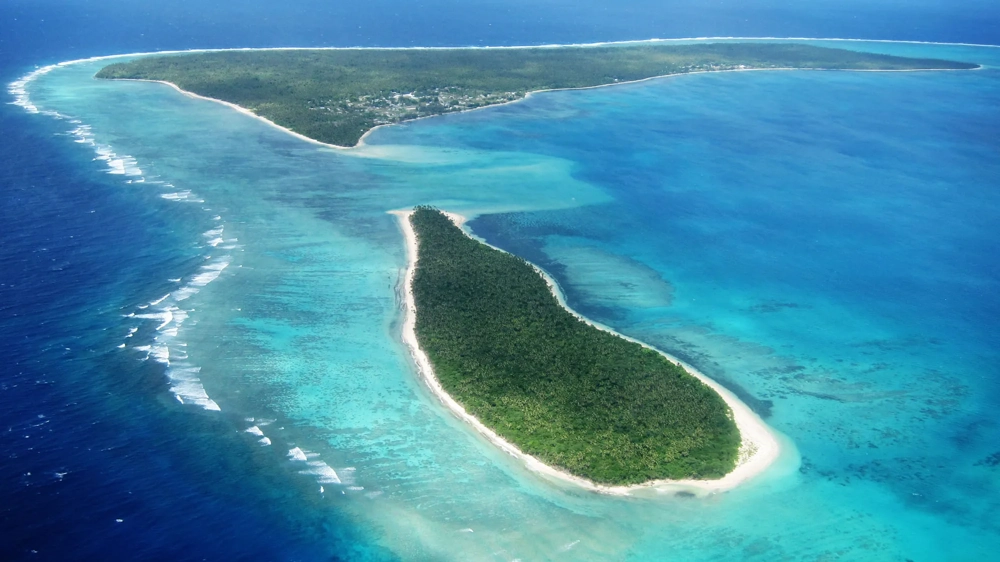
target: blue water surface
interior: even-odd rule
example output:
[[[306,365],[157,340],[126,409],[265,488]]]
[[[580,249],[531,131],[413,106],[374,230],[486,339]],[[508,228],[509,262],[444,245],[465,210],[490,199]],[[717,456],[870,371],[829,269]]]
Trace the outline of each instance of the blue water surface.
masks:
[[[382,131],[372,144],[475,152],[486,171],[535,161],[539,185],[559,185],[532,209],[461,191],[485,179],[447,166],[339,163],[205,108],[220,130],[255,131],[259,159],[232,161],[236,171],[181,171],[195,150],[170,152],[135,133],[149,117],[122,114],[121,142],[168,179],[200,186],[212,211],[178,205],[126,182],[74,141],[66,124],[1,106],[0,348],[5,358],[0,388],[0,555],[5,559],[443,559],[453,539],[435,527],[412,543],[383,537],[394,512],[319,501],[315,481],[282,464],[288,447],[305,444],[370,478],[401,521],[424,509],[430,524],[458,514],[495,531],[497,549],[518,542],[496,528],[537,520],[538,536],[522,531],[537,557],[608,559],[797,559],[841,555],[849,559],[981,559],[996,540],[997,401],[997,217],[998,91],[994,69],[977,74],[880,76],[804,73],[690,77],[605,91],[538,95],[530,103]],[[494,211],[471,223],[477,233],[550,269],[580,311],[686,358],[731,388],[797,444],[803,458],[791,493],[780,484],[715,505],[605,506],[543,490],[470,438],[405,383],[405,353],[387,346],[371,350],[398,378],[356,392],[383,400],[351,405],[329,395],[323,382],[339,374],[276,360],[334,356],[310,330],[329,320],[300,304],[313,280],[279,281],[244,275],[233,293],[260,297],[253,320],[200,318],[203,341],[235,345],[237,358],[201,347],[205,369],[228,362],[246,367],[246,381],[221,365],[213,379],[224,415],[178,405],[163,366],[117,348],[130,340],[152,343],[158,319],[140,323],[130,339],[126,320],[203,266],[212,214],[264,220],[281,205],[302,225],[336,224],[344,245],[372,238],[371,255],[330,254],[362,264],[322,273],[355,276],[383,289],[329,301],[377,311],[379,321],[355,345],[395,333],[393,292],[403,254],[393,224],[382,211],[427,200]],[[990,2],[828,3],[807,7],[766,1],[706,7],[699,3],[485,3],[472,10],[464,3],[247,3],[15,2],[0,7],[0,75],[7,83],[39,64],[116,52],[235,46],[536,44],[705,35],[817,36],[999,43],[997,8]],[[309,247],[325,238],[289,240],[227,223],[246,230],[232,265],[323,262]],[[443,475],[421,488],[409,471],[443,474],[444,455],[420,441],[421,425],[482,468],[452,473],[455,486],[495,485],[494,496],[448,501]],[[296,433],[285,449],[259,447],[246,439],[245,411],[272,413]],[[754,530],[738,522],[763,504],[775,511]],[[203,306],[219,311],[252,306],[209,294]],[[302,191],[277,189],[297,165],[304,166]],[[581,528],[607,539],[607,551],[570,537]],[[405,425],[408,450],[397,433],[353,434],[352,430]],[[253,164],[276,177],[274,185],[251,182]],[[720,523],[697,534],[684,526],[700,517]],[[331,192],[317,177],[350,178]],[[689,531],[687,542],[664,536],[665,529]],[[240,207],[239,185],[259,200]],[[337,418],[316,421],[330,399]],[[988,58],[985,50],[934,52]],[[213,176],[234,183],[216,187],[197,183]],[[821,511],[811,528],[790,524]],[[635,523],[645,516],[665,521],[661,527]],[[619,520],[621,527],[605,532],[604,520]],[[357,456],[338,461],[337,446]],[[336,321],[354,321],[348,309]]]

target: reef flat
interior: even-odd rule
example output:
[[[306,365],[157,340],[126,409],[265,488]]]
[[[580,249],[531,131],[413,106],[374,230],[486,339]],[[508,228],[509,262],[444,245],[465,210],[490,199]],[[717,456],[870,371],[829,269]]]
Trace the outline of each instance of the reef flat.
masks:
[[[536,91],[596,87],[682,73],[763,69],[872,70],[888,71],[973,69],[978,65],[961,62],[893,56],[797,44],[761,43],[711,43],[682,45],[650,43],[630,43],[613,45],[499,48],[413,49],[293,49],[198,52],[149,57],[109,65],[97,73],[98,78],[164,81],[191,93],[233,104],[314,141],[342,147],[353,147],[374,127],[517,101]]]

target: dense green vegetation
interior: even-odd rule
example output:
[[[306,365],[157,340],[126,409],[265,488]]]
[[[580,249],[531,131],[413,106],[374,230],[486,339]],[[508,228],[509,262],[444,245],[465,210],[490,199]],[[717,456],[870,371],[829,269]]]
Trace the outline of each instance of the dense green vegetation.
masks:
[[[471,239],[438,210],[419,206],[410,219],[418,238],[419,250],[412,288],[417,311],[416,330],[419,343],[426,352],[444,389],[483,423],[524,451],[552,465],[602,484],[627,485],[657,479],[718,478],[734,469],[741,440],[729,408],[716,392],[658,353],[583,322],[560,305],[541,276],[524,260]]]
[[[227,51],[148,57],[107,66],[96,75],[100,78],[161,80],[171,82],[184,90],[237,104],[289,129],[316,140],[342,146],[353,146],[374,126],[516,100],[531,91],[603,85],[665,75],[697,71],[750,68],[857,69],[888,70],[919,69],[969,69],[977,65],[929,59],[914,59],[797,44],[751,43],[704,43],[689,45],[643,43],[610,46],[490,49],[373,49],[249,51]]]

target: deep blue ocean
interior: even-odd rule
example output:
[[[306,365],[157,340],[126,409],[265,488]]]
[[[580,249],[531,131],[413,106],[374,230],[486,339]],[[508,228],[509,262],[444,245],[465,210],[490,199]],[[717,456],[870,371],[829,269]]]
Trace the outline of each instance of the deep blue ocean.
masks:
[[[516,558],[512,544],[532,544],[523,559],[976,560],[997,544],[1000,467],[998,339],[1000,252],[999,50],[883,44],[891,52],[989,59],[980,74],[869,75],[808,73],[700,76],[607,90],[539,95],[526,103],[380,131],[372,137],[372,158],[329,158],[252,121],[156,90],[107,90],[119,109],[100,108],[69,71],[40,84],[39,98],[92,124],[98,141],[125,147],[161,192],[136,188],[137,173],[112,174],[67,122],[0,105],[0,497],[0,560],[339,560]],[[470,224],[478,235],[543,266],[562,284],[571,305],[620,331],[666,349],[721,381],[796,444],[789,475],[727,499],[653,506],[642,501],[598,505],[590,498],[545,489],[468,435],[424,394],[391,336],[399,328],[393,289],[406,256],[386,209],[429,202],[479,217]],[[1000,6],[989,1],[739,2],[397,2],[136,2],[7,0],[0,8],[0,77],[5,85],[41,65],[93,56],[169,49],[295,46],[521,45],[708,36],[849,38],[1000,44]],[[179,374],[119,346],[156,348],[159,343],[197,368],[223,413],[177,404]],[[185,310],[173,280],[221,272],[219,289]],[[165,294],[174,294],[175,340],[162,344],[161,317],[148,314]],[[343,502],[331,500],[330,465],[346,485]],[[259,447],[249,428],[263,429],[274,446]],[[444,534],[452,520],[479,533]],[[349,278],[369,291],[321,282]],[[181,327],[178,309],[195,319]]]

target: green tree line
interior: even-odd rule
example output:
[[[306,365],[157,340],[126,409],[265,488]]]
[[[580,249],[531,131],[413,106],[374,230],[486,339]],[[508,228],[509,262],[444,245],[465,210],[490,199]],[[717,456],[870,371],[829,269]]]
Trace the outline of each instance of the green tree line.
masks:
[[[518,99],[530,91],[603,85],[685,72],[739,68],[805,68],[891,70],[976,68],[974,64],[927,59],[917,59],[796,44],[758,43],[703,43],[688,45],[643,43],[606,46],[492,49],[376,49],[228,51],[145,57],[109,65],[98,72],[97,77],[111,79],[144,79],[168,81],[187,91],[234,103],[287,128],[313,139],[341,146],[354,146],[366,131],[377,125]],[[399,94],[412,94],[421,101],[405,98],[408,108],[388,112],[385,106],[400,102]]]
[[[719,478],[734,469],[741,440],[729,408],[717,393],[659,353],[583,322],[561,306],[537,271],[524,260],[471,239],[438,210],[419,206],[410,218],[418,239],[419,252],[412,286],[416,308],[416,335],[444,389],[484,424],[531,456],[601,484],[628,485],[656,479]]]

